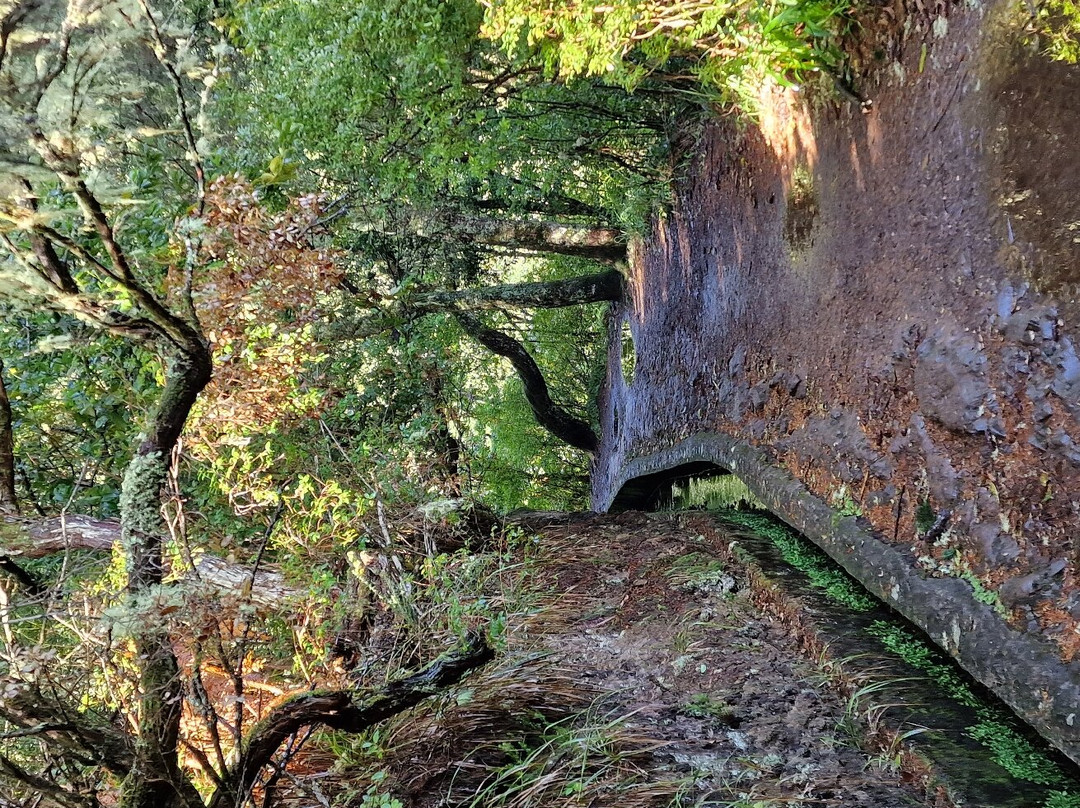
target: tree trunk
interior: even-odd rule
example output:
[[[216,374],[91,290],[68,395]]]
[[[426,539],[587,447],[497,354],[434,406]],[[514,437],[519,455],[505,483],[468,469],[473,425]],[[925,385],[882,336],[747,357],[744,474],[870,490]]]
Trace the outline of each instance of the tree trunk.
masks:
[[[619,300],[623,292],[622,275],[614,269],[601,273],[552,281],[497,285],[472,289],[422,292],[410,296],[406,302],[410,308],[426,313],[445,311],[482,310],[512,307],[519,308],[560,308]]]
[[[77,514],[33,520],[19,517],[0,517],[0,563],[8,553],[11,557],[30,559],[40,558],[69,550],[110,551],[121,539],[121,523],[112,519],[99,519]],[[203,555],[187,578],[221,591],[245,596],[255,607],[274,608],[300,595],[300,590],[289,586],[279,572],[262,568],[253,575],[250,567],[230,563],[212,555]]]
[[[521,308],[560,308],[620,300],[623,293],[623,279],[621,273],[613,269],[602,273],[551,281],[496,285],[471,289],[422,291],[399,299],[393,299],[386,307],[343,326],[340,333],[351,338],[363,338],[388,331],[400,325],[430,314]]]
[[[0,359],[0,513],[6,513],[10,514],[19,512],[15,483],[15,470],[13,436],[13,421],[11,408],[3,377],[4,362]]]
[[[140,601],[163,582],[162,540],[166,530],[162,514],[162,493],[173,449],[196,398],[210,380],[212,366],[209,352],[205,349],[198,353],[182,351],[169,358],[165,386],[144,438],[127,468],[121,491],[121,539],[125,548],[129,608],[139,609]],[[165,628],[148,619],[140,624],[133,638],[139,674],[138,732],[133,767],[122,783],[120,808],[188,808],[202,804],[198,794],[178,765],[178,744],[182,704],[182,685],[171,638]]]
[[[493,352],[508,359],[515,369],[522,383],[527,400],[538,423],[557,438],[576,448],[593,453],[598,447],[598,440],[590,425],[572,415],[551,400],[545,379],[536,363],[519,341],[503,333],[485,326],[479,318],[471,314],[459,312],[454,315],[465,332]]]
[[[552,221],[491,218],[461,213],[442,213],[427,217],[419,217],[415,227],[420,233],[446,237],[484,245],[539,252],[553,253],[591,259],[610,264],[618,264],[626,261],[626,249],[623,232],[617,228],[581,226]]]

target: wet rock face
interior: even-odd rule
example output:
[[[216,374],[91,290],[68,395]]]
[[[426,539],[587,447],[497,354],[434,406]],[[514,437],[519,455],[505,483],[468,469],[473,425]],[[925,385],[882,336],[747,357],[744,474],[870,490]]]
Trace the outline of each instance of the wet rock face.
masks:
[[[671,214],[641,251],[625,313],[633,319],[638,361],[632,385],[612,384],[601,407],[607,438],[594,462],[594,501],[604,504],[629,464],[697,434],[714,431],[759,447],[826,503],[847,497],[878,534],[902,551],[917,573],[979,591],[1016,628],[1052,641],[1063,661],[1080,660],[1080,294],[1079,241],[1058,231],[1078,219],[1076,186],[1058,180],[1080,176],[1080,140],[1054,134],[1052,152],[1040,153],[1036,130],[1056,133],[1080,95],[1062,96],[1062,88],[1080,87],[1080,67],[1056,68],[1042,76],[1019,72],[1002,83],[984,71],[1013,69],[985,56],[989,12],[956,5],[949,12],[948,37],[914,21],[896,69],[866,76],[862,86],[875,103],[869,112],[828,101],[813,110],[778,101],[756,130],[718,122],[706,130]],[[816,203],[811,240],[794,246],[785,230],[785,207],[796,168]],[[947,529],[929,539],[919,512],[952,513]],[[1024,195],[1036,178],[1046,185]],[[1047,130],[1037,118],[1054,115]],[[610,423],[619,411],[618,437]],[[933,54],[921,65],[920,49]]]

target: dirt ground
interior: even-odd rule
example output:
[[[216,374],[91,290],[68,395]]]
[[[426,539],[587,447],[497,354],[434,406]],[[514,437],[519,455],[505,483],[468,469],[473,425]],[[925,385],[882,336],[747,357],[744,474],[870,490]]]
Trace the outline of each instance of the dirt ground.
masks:
[[[641,247],[631,271],[629,300],[616,323],[628,327],[633,347],[614,336],[610,358],[610,384],[602,402],[603,446],[594,466],[594,501],[606,502],[624,464],[701,431],[720,431],[774,450],[776,459],[828,501],[866,516],[882,536],[911,549],[912,559],[929,574],[964,576],[995,595],[1015,626],[1052,637],[1067,662],[1080,652],[1080,356],[1080,140],[1080,67],[1051,61],[1032,40],[1017,4],[895,2],[872,6],[861,21],[855,88],[869,104],[818,87],[766,94],[758,126],[718,120],[689,149],[673,209]],[[916,515],[926,521],[948,513],[948,529],[933,543],[921,540]],[[623,354],[635,356],[630,380],[620,368]]]
[[[858,750],[858,740],[845,730],[845,703],[825,685],[823,673],[800,654],[800,639],[756,605],[745,574],[713,544],[673,518],[632,513],[580,522],[559,536],[547,531],[545,540],[578,548],[584,540],[597,552],[591,563],[558,565],[548,570],[555,590],[589,592],[591,611],[567,631],[550,637],[546,643],[595,688],[618,694],[619,709],[631,715],[628,724],[665,745],[654,754],[662,770],[695,775],[685,797],[690,804],[726,806],[737,800],[768,805],[896,807],[928,804],[897,769]]]
[[[745,569],[723,552],[728,536],[670,516],[627,513],[616,516],[586,515],[539,529],[527,586],[541,595],[531,608],[512,614],[506,626],[507,646],[496,660],[441,698],[432,699],[363,741],[384,751],[365,752],[361,744],[346,752],[321,744],[299,764],[285,805],[350,804],[372,808],[397,800],[404,808],[450,805],[654,808],[683,805],[747,808],[861,806],[877,808],[944,804],[925,794],[895,764],[895,755],[860,751],[865,729],[819,667],[803,656],[800,635],[762,608]]]

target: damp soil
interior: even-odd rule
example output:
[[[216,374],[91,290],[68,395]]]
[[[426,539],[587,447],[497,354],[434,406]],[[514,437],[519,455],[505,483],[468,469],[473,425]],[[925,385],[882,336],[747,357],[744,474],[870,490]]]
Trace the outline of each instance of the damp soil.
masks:
[[[780,611],[762,602],[749,569],[725,549],[734,535],[712,522],[706,528],[675,515],[629,512],[617,515],[585,515],[538,529],[530,585],[544,594],[542,606],[511,617],[506,628],[507,645],[498,659],[453,690],[381,728],[378,760],[359,770],[321,760],[314,750],[301,762],[285,804],[356,804],[373,789],[391,796],[407,808],[454,805],[559,805],[625,808],[799,806],[806,808],[897,808],[951,805],[945,787],[926,785],[925,772],[897,765],[895,754],[868,747],[864,724],[852,718],[847,699],[815,661],[818,645]],[[592,763],[559,768],[563,752],[544,763],[525,789],[508,794],[492,786],[492,766],[506,766],[507,749],[524,755],[537,744],[537,723],[569,727],[581,710],[599,714],[619,738],[633,738],[631,750],[612,740],[605,757],[631,772],[634,787],[577,792],[581,780],[604,776]],[[371,781],[372,766],[381,771],[379,783]]]
[[[718,527],[730,553],[745,562],[759,576],[758,589],[773,596],[758,598],[797,623],[799,632],[821,644],[820,660],[837,667],[854,689],[865,689],[872,695],[862,709],[881,728],[899,734],[909,733],[904,747],[926,760],[935,780],[962,804],[999,808],[1034,808],[1075,803],[1080,790],[1080,771],[1022,722],[1000,701],[937,649],[931,640],[897,613],[871,596],[812,543],[765,512],[723,510],[688,522],[700,526],[707,537]],[[781,536],[784,547],[769,536]]]
[[[870,5],[859,29],[854,85],[867,104],[820,87],[765,95],[757,124],[718,119],[685,137],[683,166],[671,211],[640,244],[630,270],[628,302],[614,314],[607,386],[601,401],[602,443],[594,464],[594,503],[610,503],[626,463],[701,432],[718,431],[772,450],[775,459],[827,501],[856,505],[883,537],[923,558],[928,575],[953,558],[1000,600],[1013,627],[1051,637],[1067,662],[1080,653],[1079,543],[1080,529],[1080,294],[1080,142],[1073,136],[1080,111],[1080,67],[1053,62],[1026,40],[1015,4],[896,2]],[[923,542],[915,521],[918,510],[951,514],[946,542]],[[623,376],[624,355],[632,358],[633,371]]]
[[[599,689],[620,693],[636,727],[668,745],[655,755],[662,768],[696,775],[687,802],[720,806],[744,798],[748,803],[773,799],[804,806],[907,806],[927,804],[916,789],[903,783],[900,771],[873,765],[869,755],[858,750],[859,738],[844,732],[844,701],[824,683],[822,673],[800,655],[800,641],[782,623],[756,606],[744,567],[721,559],[716,542],[668,517],[625,514],[614,518],[598,556],[590,563],[549,570],[554,587],[590,592],[594,615],[575,625],[573,631],[549,639],[549,645]],[[591,523],[584,523],[582,532],[594,541]]]
[[[544,641],[593,688],[616,695],[633,728],[664,744],[655,754],[655,764],[663,773],[693,775],[685,800],[689,804],[726,806],[738,801],[815,806],[877,806],[881,808],[936,804],[911,782],[912,776],[859,749],[861,727],[845,727],[845,700],[827,684],[824,672],[802,654],[805,640],[758,604],[745,567],[719,548],[734,535],[719,527],[707,537],[677,517],[630,513],[587,520],[556,537],[548,530],[543,541],[595,549],[595,557],[565,565],[553,564],[544,572],[555,591],[588,593],[589,610],[568,629]]]

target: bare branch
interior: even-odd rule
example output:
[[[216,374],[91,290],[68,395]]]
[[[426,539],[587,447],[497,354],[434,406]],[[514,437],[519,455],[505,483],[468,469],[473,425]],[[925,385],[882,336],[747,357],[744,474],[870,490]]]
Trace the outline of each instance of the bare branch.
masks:
[[[19,509],[15,483],[15,466],[12,411],[3,376],[4,364],[0,358],[0,513],[18,513]]]
[[[536,362],[521,343],[504,333],[487,327],[478,316],[464,312],[456,312],[455,317],[468,335],[495,353],[509,360],[521,380],[526,398],[538,423],[556,437],[574,447],[591,453],[597,450],[598,440],[592,428],[589,424],[574,416],[552,401],[546,382]]]
[[[359,696],[351,691],[309,692],[297,696],[282,704],[254,729],[245,744],[238,761],[223,785],[216,791],[209,804],[209,808],[228,808],[241,804],[264,766],[268,765],[282,744],[292,735],[306,727],[320,724],[348,732],[360,732],[385,719],[404,711],[461,680],[468,672],[485,664],[494,657],[494,652],[479,633],[473,633],[461,648],[443,655],[416,674],[395,680],[375,692]]]
[[[0,21],[0,69],[2,69],[7,54],[10,37],[26,17],[41,5],[41,0],[27,0],[27,2],[17,3],[13,9]]]
[[[158,61],[169,77],[177,103],[177,114],[181,124],[188,150],[187,159],[195,171],[197,196],[196,213],[201,217],[205,204],[205,174],[198,148],[181,79],[174,65],[167,57],[167,47],[159,25],[148,3],[144,0],[140,0],[140,5],[149,23],[154,40],[153,50]]]
[[[133,763],[133,755],[129,737],[122,731],[102,721],[95,720],[90,714],[81,712],[62,702],[55,694],[48,694],[35,685],[22,692],[5,698],[0,708],[0,716],[21,729],[35,728],[35,732],[56,747],[63,749],[86,765],[97,765],[120,777],[129,772]]]
[[[35,790],[50,803],[65,808],[96,808],[99,804],[95,796],[82,796],[69,791],[49,780],[27,772],[5,756],[0,755],[0,774]]]

